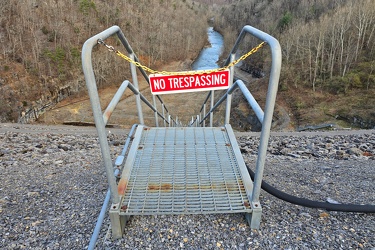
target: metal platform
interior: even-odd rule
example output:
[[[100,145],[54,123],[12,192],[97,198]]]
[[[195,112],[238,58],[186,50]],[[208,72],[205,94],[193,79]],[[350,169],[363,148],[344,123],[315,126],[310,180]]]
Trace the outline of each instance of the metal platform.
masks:
[[[252,182],[247,171],[230,125],[222,128],[188,127],[150,128],[142,126],[138,127],[124,168],[118,190],[124,190],[121,205],[120,215],[146,215],[169,214],[195,214],[218,213],[252,213],[249,200],[252,190]]]

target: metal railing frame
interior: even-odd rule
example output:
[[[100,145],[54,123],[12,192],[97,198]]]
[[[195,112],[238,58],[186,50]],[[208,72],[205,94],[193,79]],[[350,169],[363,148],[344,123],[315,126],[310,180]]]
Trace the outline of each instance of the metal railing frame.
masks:
[[[108,189],[99,215],[91,238],[89,243],[88,250],[92,250],[95,249],[95,246],[100,233],[100,230],[105,217],[106,212],[110,201],[111,193],[110,189]],[[114,177],[118,179],[121,169],[121,167],[125,158],[125,156],[129,148],[131,141],[133,137],[132,137],[138,125],[134,124],[131,129],[129,133],[122,151],[120,155],[116,158],[115,165],[116,167],[114,173]]]
[[[127,80],[122,83],[103,114],[102,111],[95,76],[92,63],[92,49],[98,44],[98,40],[105,40],[111,36],[116,35],[119,39],[129,54],[130,58],[137,62],[140,62],[129,44],[121,29],[117,26],[113,26],[88,39],[83,45],[81,54],[82,60],[82,66],[93,112],[94,119],[98,134],[100,146],[108,180],[112,203],[117,204],[120,202],[120,198],[118,194],[116,181],[113,175],[113,168],[107,136],[105,128],[110,117],[126,89],[129,88],[136,96],[136,102],[139,120],[139,124],[144,124],[144,120],[141,103],[142,100],[154,113],[156,126],[158,126],[158,117],[162,118],[165,124],[172,126],[177,125],[176,121],[172,118],[169,112],[161,98],[157,96],[162,108],[162,114],[157,109],[155,96],[153,96],[153,105],[140,93],[138,83],[137,68],[134,64],[130,64],[130,69],[134,85]],[[148,74],[141,68],[138,68],[146,81],[149,84]]]
[[[103,159],[109,184],[109,189],[92,238],[89,249],[94,248],[102,222],[104,217],[103,212],[108,205],[110,196],[113,206],[118,206],[120,202],[120,198],[117,189],[116,177],[113,174],[114,165],[119,172],[125,158],[126,151],[129,145],[130,135],[122,153],[116,160],[115,166],[112,161],[105,128],[111,115],[126,89],[130,89],[136,96],[136,101],[139,120],[140,124],[144,124],[141,102],[145,103],[154,113],[156,126],[159,126],[159,117],[163,120],[164,126],[183,125],[177,118],[174,121],[164,103],[159,96],[152,96],[152,104],[143,96],[139,90],[137,74],[136,72],[137,68],[134,64],[130,65],[134,85],[126,80],[124,81],[103,113],[100,105],[100,101],[93,69],[92,64],[92,49],[96,46],[99,39],[104,40],[113,35],[117,35],[123,45],[129,54],[130,58],[139,63],[139,61],[121,30],[117,25],[112,27],[92,37],[85,42],[82,49],[82,65],[89,94]],[[270,47],[272,60],[271,65],[268,89],[266,99],[265,111],[263,111],[244,83],[239,79],[233,84],[234,66],[230,67],[231,75],[230,83],[233,83],[226,92],[215,104],[214,101],[214,91],[210,91],[206,98],[198,115],[191,120],[190,126],[206,126],[206,121],[209,117],[211,128],[213,125],[213,114],[217,107],[226,100],[226,104],[224,126],[229,125],[232,94],[235,89],[240,89],[262,125],[256,165],[253,189],[250,199],[251,206],[253,210],[251,215],[246,216],[252,216],[251,223],[255,228],[259,227],[261,216],[261,210],[259,198],[264,167],[267,148],[269,138],[281,67],[281,49],[278,41],[271,36],[251,26],[245,26],[242,30],[230,54],[225,63],[226,66],[235,59],[238,48],[246,35],[249,34],[267,43]],[[145,79],[150,84],[147,74],[142,68],[138,68]],[[158,98],[161,104],[162,112],[160,113],[156,107],[156,98]],[[210,98],[210,110],[206,114],[206,106]]]
[[[211,128],[213,125],[213,113],[220,104],[225,100],[227,100],[224,125],[229,123],[231,103],[231,96],[234,90],[238,88],[240,89],[262,125],[256,165],[253,190],[251,199],[252,207],[260,207],[259,198],[264,168],[267,149],[270,133],[278,85],[281,68],[282,57],[280,44],[275,38],[264,32],[250,26],[245,26],[242,30],[224,65],[229,65],[234,60],[237,51],[241,43],[246,35],[249,34],[265,42],[269,45],[271,53],[271,64],[265,108],[264,112],[246,86],[241,80],[237,80],[214,105],[214,91],[211,91],[207,96],[199,112],[205,114],[202,119],[193,119],[189,126],[199,126],[197,125],[205,126],[205,121],[209,118]],[[206,113],[206,105],[209,99],[211,100],[210,111]],[[231,69],[231,75],[233,78],[233,66]]]

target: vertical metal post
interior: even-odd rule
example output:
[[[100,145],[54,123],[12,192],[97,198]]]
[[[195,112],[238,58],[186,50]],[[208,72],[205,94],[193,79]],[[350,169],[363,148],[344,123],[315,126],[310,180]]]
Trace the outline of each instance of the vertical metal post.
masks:
[[[133,84],[137,90],[138,92],[139,90],[138,78],[137,75],[136,68],[135,64],[131,63],[130,62],[130,67],[132,76]],[[144,124],[143,111],[142,113],[141,99],[139,94],[137,94],[136,97],[136,102],[139,119],[139,123],[142,124]],[[131,53],[129,57],[133,60],[135,59],[135,57],[134,53]]]
[[[226,107],[225,116],[224,125],[229,124],[230,119],[231,107],[232,94],[228,94],[226,103]],[[229,87],[231,87],[233,83],[234,75],[234,66],[230,67],[230,78]],[[230,57],[230,62],[234,61],[235,59],[236,54],[234,53],[232,53]]]
[[[164,127],[166,127],[166,121],[165,114],[165,110],[164,103],[162,103],[162,111],[163,119]]]
[[[154,113],[155,121],[155,126],[158,127],[159,127],[159,119],[157,109],[156,100],[155,95],[152,95],[153,103],[153,105],[155,109]]]
[[[207,116],[206,115],[206,103],[204,103],[203,108],[203,117]],[[203,127],[207,126],[206,125],[206,118],[203,122]]]
[[[271,54],[272,60],[269,81],[269,85],[267,94],[266,98],[266,102],[262,127],[260,138],[260,144],[258,150],[258,155],[255,172],[253,193],[252,194],[252,203],[259,203],[259,198],[264,167],[271,127],[274,108],[275,105],[279,79],[281,68],[281,63],[282,57],[280,45],[278,41],[274,38],[268,35],[266,40],[269,45],[271,49]],[[254,28],[247,26],[250,29],[254,29]]]
[[[210,114],[210,127],[213,127],[213,112],[212,110],[214,106],[214,90],[212,90],[211,93],[210,105],[210,109],[212,112]]]

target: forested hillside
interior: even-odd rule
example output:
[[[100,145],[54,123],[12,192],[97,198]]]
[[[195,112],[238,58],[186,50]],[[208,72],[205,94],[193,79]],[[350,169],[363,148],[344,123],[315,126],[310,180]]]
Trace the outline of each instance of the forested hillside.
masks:
[[[243,26],[249,24],[274,36],[280,41],[283,55],[283,65],[277,104],[286,109],[292,120],[292,127],[330,122],[336,123],[343,119],[347,124],[365,128],[375,128],[375,0],[219,0],[159,0],[155,1],[137,0],[114,0],[110,1],[88,0],[23,0],[9,0],[0,2],[0,96],[0,121],[12,121],[17,122],[22,112],[30,111],[33,107],[57,102],[69,95],[86,90],[81,69],[80,50],[85,40],[91,36],[113,25],[119,25],[139,57],[144,64],[153,68],[161,67],[169,62],[191,60],[197,55],[206,42],[207,20],[213,20],[214,28],[224,35],[225,49],[224,56],[228,53]],[[96,52],[95,68],[100,88],[115,85],[124,79],[128,65],[105,50],[99,48]],[[248,71],[253,69],[267,71],[264,52],[260,52],[247,61],[244,66]],[[260,79],[255,83],[260,85],[267,79]],[[249,41],[249,47],[255,45],[255,41]],[[113,45],[119,45],[114,39]],[[255,94],[262,97],[264,93]]]
[[[273,35],[280,41],[283,54],[283,65],[280,85],[279,100],[284,99],[294,115],[297,124],[314,123],[324,122],[332,118],[341,118],[354,125],[369,128],[375,127],[375,21],[375,1],[371,0],[302,0],[298,1],[280,0],[244,0],[242,1],[227,1],[228,4],[215,6],[215,28],[223,33],[228,45],[233,44],[236,36],[244,24],[250,24]],[[250,65],[250,67],[259,67],[259,65]]]
[[[113,0],[109,1],[87,0],[9,0],[0,2],[0,97],[0,121],[17,121],[20,114],[35,106],[56,102],[70,94],[76,93],[85,89],[80,59],[80,50],[85,40],[113,25],[119,25],[124,32],[134,50],[143,63],[148,66],[155,67],[174,61],[194,59],[206,42],[207,19],[205,15],[206,11],[203,7],[190,1],[170,0],[151,1],[141,0]],[[103,49],[94,55],[98,56],[96,62],[100,65],[98,75],[100,87],[116,84],[124,79],[125,63]]]

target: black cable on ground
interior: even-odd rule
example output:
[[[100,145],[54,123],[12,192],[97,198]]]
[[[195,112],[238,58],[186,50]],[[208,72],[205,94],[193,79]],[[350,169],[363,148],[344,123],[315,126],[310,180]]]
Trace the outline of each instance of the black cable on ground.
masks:
[[[275,188],[266,182],[262,181],[261,188],[270,194],[278,198],[291,203],[294,204],[306,207],[315,208],[320,208],[325,209],[331,211],[351,212],[366,213],[375,213],[375,205],[368,205],[346,204],[335,204],[323,202],[315,201],[303,198],[300,198],[286,193]],[[247,166],[248,171],[252,180],[254,181],[254,177],[255,175],[253,171]]]

